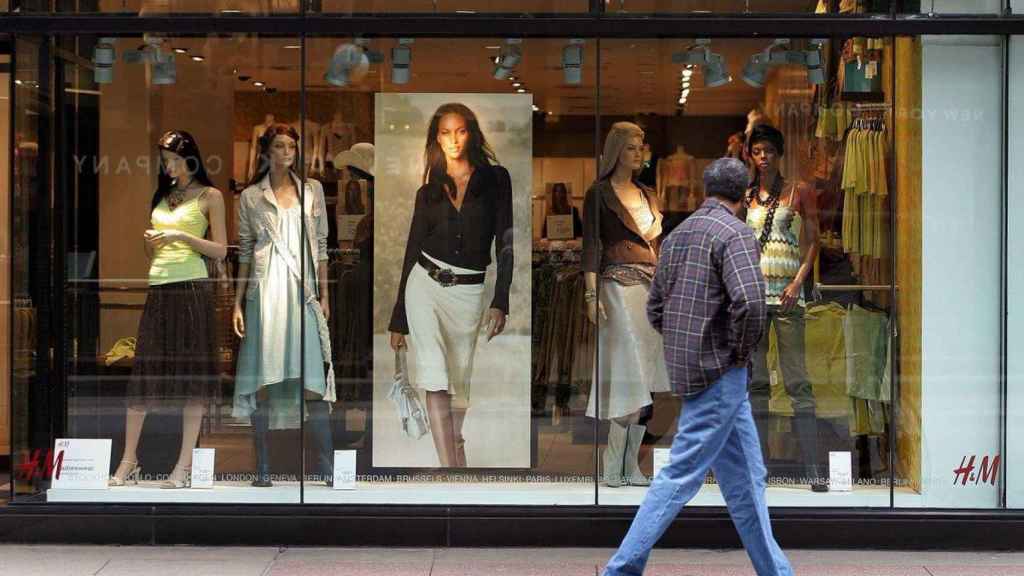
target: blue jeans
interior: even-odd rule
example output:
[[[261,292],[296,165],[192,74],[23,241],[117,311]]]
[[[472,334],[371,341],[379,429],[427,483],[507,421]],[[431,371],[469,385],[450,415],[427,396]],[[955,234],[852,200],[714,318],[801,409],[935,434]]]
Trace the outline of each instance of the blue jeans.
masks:
[[[723,375],[719,381],[697,396],[686,399],[678,424],[678,431],[671,448],[670,463],[663,468],[652,483],[623,542],[606,567],[605,576],[641,576],[651,550],[686,503],[698,493],[710,468],[720,486],[732,519],[758,576],[793,576],[792,567],[773,537],[765,497],[765,468],[748,398],[746,369],[734,368]]]

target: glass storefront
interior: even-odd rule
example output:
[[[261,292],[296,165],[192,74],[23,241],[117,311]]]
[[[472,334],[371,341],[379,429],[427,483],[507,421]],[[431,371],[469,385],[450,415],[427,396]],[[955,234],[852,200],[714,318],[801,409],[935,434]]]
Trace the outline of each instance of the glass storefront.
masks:
[[[750,165],[752,185],[744,218],[762,239],[770,328],[750,362],[750,398],[768,471],[769,506],[834,509],[992,509],[1021,507],[1020,385],[1014,345],[1018,337],[1014,174],[1018,39],[1010,36],[732,37],[627,38],[386,34],[365,37],[260,33],[206,34],[147,32],[142,18],[133,34],[17,34],[0,69],[10,130],[0,135],[0,216],[12,224],[0,243],[11,277],[0,289],[4,379],[0,380],[0,453],[10,452],[13,503],[529,506],[635,507],[667,458],[684,401],[671,391],[659,337],[646,318],[649,269],[663,240],[706,200],[702,171],[725,155]],[[52,5],[14,2],[20,11],[42,13],[273,15],[590,13],[588,2],[544,1],[530,3],[360,2],[226,4],[222,2]],[[652,2],[602,2],[610,15],[781,14],[803,16],[998,14],[1002,3],[826,1]],[[624,122],[638,130],[639,165],[631,173],[607,155],[609,135]],[[724,507],[720,487],[710,474],[693,506]],[[617,234],[645,247],[642,255],[615,252]],[[621,171],[637,185],[633,197],[611,185]]]

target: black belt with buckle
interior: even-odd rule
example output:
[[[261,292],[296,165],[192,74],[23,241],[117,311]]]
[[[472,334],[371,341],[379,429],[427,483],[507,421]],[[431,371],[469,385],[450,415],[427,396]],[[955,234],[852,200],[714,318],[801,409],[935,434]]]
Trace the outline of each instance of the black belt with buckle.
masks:
[[[485,273],[473,274],[456,274],[450,269],[446,268],[442,268],[422,254],[418,258],[418,263],[425,268],[429,276],[439,284],[444,287],[451,287],[457,285],[463,285],[482,284],[485,280]]]

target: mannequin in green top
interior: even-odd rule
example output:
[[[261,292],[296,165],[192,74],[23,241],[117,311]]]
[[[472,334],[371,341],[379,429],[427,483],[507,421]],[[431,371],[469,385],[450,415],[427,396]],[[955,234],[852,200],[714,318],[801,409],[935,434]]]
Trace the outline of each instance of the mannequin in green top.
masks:
[[[207,269],[203,257],[219,260],[226,256],[225,210],[222,195],[210,182],[194,137],[183,131],[169,131],[159,140],[160,168],[157,187],[151,202],[150,227],[143,234],[145,252],[151,260],[146,304],[140,322],[132,377],[128,385],[125,445],[121,461],[109,484],[123,486],[128,481],[137,482],[141,474],[136,451],[147,411],[168,404],[181,407],[183,416],[181,448],[176,464],[161,488],[182,488],[188,486],[192,452],[197,442],[206,398],[212,391],[217,372],[214,352],[212,291],[207,281]]]

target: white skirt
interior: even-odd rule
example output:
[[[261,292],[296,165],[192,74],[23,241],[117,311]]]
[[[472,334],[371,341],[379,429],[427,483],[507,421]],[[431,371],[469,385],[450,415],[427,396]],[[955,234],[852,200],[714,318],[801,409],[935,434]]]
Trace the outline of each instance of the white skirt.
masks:
[[[429,391],[447,391],[452,396],[453,406],[467,409],[470,399],[470,387],[475,351],[483,317],[485,303],[483,283],[443,287],[429,276],[427,270],[417,263],[411,271],[406,285],[405,306],[409,329],[409,364],[411,383],[417,388]],[[443,268],[448,268],[457,274],[478,274],[482,271],[453,266],[423,253],[424,256]]]
[[[599,403],[600,419],[620,418],[634,413],[651,404],[653,392],[668,392],[670,388],[664,357],[662,336],[650,325],[646,315],[648,288],[645,284],[625,286],[611,280],[603,279],[599,295],[608,319],[599,320],[598,333],[598,358],[595,377],[588,403],[587,416],[595,417]]]

